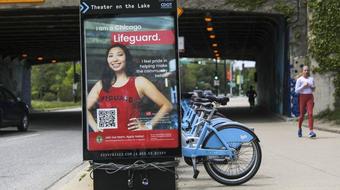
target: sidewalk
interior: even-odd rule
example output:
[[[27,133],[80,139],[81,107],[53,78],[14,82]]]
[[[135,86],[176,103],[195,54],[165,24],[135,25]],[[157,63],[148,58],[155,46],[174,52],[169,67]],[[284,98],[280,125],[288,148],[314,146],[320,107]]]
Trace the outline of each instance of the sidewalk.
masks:
[[[325,131],[329,132],[338,133],[340,134],[340,126],[333,123],[325,122],[317,120],[316,121],[315,119],[314,128],[318,130]],[[303,125],[304,127],[308,127],[307,125]]]
[[[84,161],[81,165],[63,177],[49,188],[49,190],[93,190],[93,181],[90,176],[89,163]],[[315,129],[317,130],[324,131],[336,133],[340,133],[340,126],[336,126],[335,124],[327,123],[319,121],[315,121]],[[188,179],[194,180],[190,182],[194,182],[201,185],[200,180],[196,180],[192,179],[192,173],[191,168],[188,167],[181,161],[179,170],[185,169],[186,173],[185,176],[188,175]],[[184,188],[181,186],[187,186],[188,181],[184,180],[177,180],[177,187]],[[215,183],[214,181],[209,179],[209,175],[205,177],[210,181],[208,183]],[[289,130],[294,131],[294,127],[289,124],[292,128]],[[293,125],[296,122],[289,121],[285,124],[292,122]],[[203,173],[199,175],[204,175],[205,172],[201,172]],[[202,182],[206,183],[208,182],[205,180]],[[194,188],[200,189],[200,186]],[[228,187],[229,190],[234,188]],[[305,124],[304,127],[308,127]],[[201,171],[205,171],[202,168]],[[178,172],[184,172],[180,171]],[[317,132],[318,135],[318,131]]]
[[[89,169],[90,165],[88,161],[84,162],[78,167],[63,177],[49,188],[47,189],[52,190],[93,190],[93,181],[90,176],[90,171]]]
[[[340,135],[340,126],[335,124],[335,123],[324,121],[319,120],[315,119],[314,122],[314,129],[322,131],[325,131],[335,133],[339,133]],[[285,121],[291,121],[296,122],[297,125],[298,118],[289,118],[284,116],[280,116],[278,115],[276,116]],[[306,121],[308,121],[307,117],[306,119],[305,117],[304,122],[302,125],[303,127],[308,128]]]

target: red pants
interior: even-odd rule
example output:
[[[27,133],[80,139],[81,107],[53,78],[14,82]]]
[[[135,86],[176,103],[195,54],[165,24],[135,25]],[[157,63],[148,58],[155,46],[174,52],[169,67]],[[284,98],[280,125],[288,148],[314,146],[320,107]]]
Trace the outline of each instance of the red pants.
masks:
[[[313,130],[313,115],[314,99],[313,94],[300,94],[299,97],[299,111],[300,113],[298,123],[298,127],[301,128],[302,123],[304,119],[305,109],[307,106],[308,120],[308,126],[310,130]]]

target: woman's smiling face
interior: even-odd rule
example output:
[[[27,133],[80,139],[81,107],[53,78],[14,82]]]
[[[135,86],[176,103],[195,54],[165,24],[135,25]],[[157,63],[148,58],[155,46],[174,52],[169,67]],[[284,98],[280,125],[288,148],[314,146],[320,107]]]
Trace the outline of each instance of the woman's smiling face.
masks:
[[[107,57],[107,61],[108,63],[110,68],[115,72],[124,71],[126,66],[126,55],[124,51],[124,50],[119,47],[112,47],[108,53]]]

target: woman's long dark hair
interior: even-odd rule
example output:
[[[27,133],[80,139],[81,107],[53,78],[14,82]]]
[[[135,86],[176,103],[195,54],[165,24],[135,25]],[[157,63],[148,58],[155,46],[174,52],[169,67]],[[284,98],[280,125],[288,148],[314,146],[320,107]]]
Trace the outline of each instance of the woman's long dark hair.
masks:
[[[132,56],[130,52],[127,47],[121,44],[116,43],[109,48],[107,49],[105,63],[104,68],[102,73],[101,78],[103,89],[104,91],[108,92],[110,88],[116,81],[116,76],[113,70],[110,68],[108,63],[107,62],[107,58],[110,50],[113,48],[119,47],[120,48],[124,51],[126,58],[126,64],[125,71],[128,77],[132,75],[135,68],[133,63]]]

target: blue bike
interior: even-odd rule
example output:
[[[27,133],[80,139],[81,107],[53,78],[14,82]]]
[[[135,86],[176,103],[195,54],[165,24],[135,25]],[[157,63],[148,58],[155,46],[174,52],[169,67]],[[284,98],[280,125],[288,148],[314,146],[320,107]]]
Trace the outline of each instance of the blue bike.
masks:
[[[213,179],[220,183],[227,185],[238,185],[246,182],[252,178],[257,172],[261,164],[262,155],[258,137],[256,136],[254,132],[242,124],[223,117],[219,114],[217,114],[216,110],[210,100],[197,99],[190,104],[186,101],[181,102],[182,112],[182,150],[185,162],[188,164],[193,166],[194,174],[193,178],[197,178],[199,172],[197,169],[197,164],[203,163],[206,171]]]

